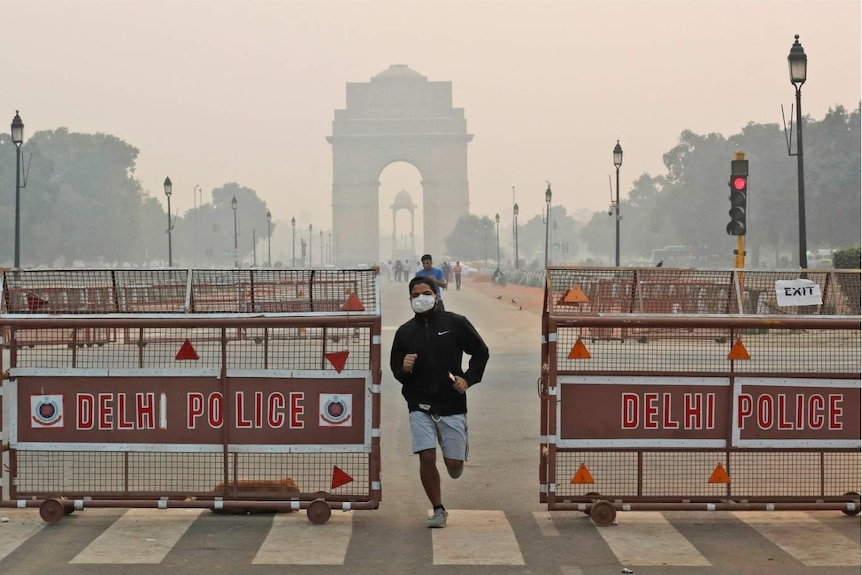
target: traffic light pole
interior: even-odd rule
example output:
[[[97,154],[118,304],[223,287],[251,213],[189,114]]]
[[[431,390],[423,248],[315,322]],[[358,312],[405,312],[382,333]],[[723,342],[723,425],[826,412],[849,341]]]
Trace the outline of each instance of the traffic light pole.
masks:
[[[736,269],[743,269],[744,267],[745,250],[744,247],[744,236],[740,234],[737,238],[736,261]]]

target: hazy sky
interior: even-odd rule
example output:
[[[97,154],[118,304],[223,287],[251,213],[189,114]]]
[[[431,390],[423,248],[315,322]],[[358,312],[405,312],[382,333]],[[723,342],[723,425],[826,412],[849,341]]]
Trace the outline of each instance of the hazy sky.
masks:
[[[546,180],[552,181],[554,200],[572,211],[606,209],[609,202],[608,176],[613,173],[612,150],[618,138],[625,152],[621,176],[622,197],[639,174],[663,174],[662,154],[676,144],[683,129],[732,135],[749,122],[781,123],[781,104],[788,115],[795,96],[788,76],[787,55],[797,33],[808,57],[808,81],[803,88],[803,112],[819,120],[836,103],[855,110],[860,98],[860,0],[801,0],[435,1],[0,0],[3,37],[0,64],[4,77],[0,106],[10,121],[19,108],[29,137],[36,131],[66,126],[70,131],[113,134],[140,149],[137,174],[145,190],[164,202],[162,183],[166,175],[174,181],[172,203],[182,213],[193,205],[193,187],[201,184],[206,202],[212,189],[232,180],[256,190],[279,222],[296,216],[301,226],[331,227],[332,154],[328,142],[335,110],[345,108],[346,82],[364,82],[393,64],[406,64],[432,81],[452,81],[454,106],[464,108],[469,132],[476,135],[468,148],[471,212],[510,221],[513,185],[523,221],[541,212]],[[387,206],[403,186],[420,199],[418,172],[402,164],[389,167],[382,175],[381,205]],[[788,169],[795,170],[795,159],[788,157]]]

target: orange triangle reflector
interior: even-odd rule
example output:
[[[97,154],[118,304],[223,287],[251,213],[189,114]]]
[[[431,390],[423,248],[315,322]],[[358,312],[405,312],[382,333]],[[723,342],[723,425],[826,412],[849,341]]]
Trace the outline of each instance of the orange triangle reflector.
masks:
[[[567,292],[562,301],[562,303],[574,304],[585,303],[589,303],[589,299],[584,293],[578,285],[575,285]]]
[[[341,486],[353,481],[352,477],[337,466],[333,466],[333,469],[331,485],[331,489],[335,489]]]
[[[740,337],[738,338],[732,347],[732,348],[727,357],[728,360],[750,360],[750,356],[742,342]]]
[[[176,360],[199,360],[199,357],[196,351],[192,345],[189,339],[186,339],[179,350],[175,357]]]
[[[351,292],[341,309],[344,311],[366,311],[362,303],[358,297],[355,292]]]
[[[348,349],[343,351],[335,352],[325,354],[326,359],[327,359],[336,371],[336,372],[341,373],[346,363],[346,361],[349,355]]]
[[[716,467],[712,473],[708,481],[710,483],[722,483],[726,484],[731,482],[728,474],[722,464],[723,463],[718,463]]]
[[[581,464],[575,475],[573,477],[571,481],[572,484],[590,484],[594,483],[593,477],[591,475],[587,467],[583,462]]]
[[[568,355],[568,359],[590,359],[591,355],[582,340],[578,338]]]

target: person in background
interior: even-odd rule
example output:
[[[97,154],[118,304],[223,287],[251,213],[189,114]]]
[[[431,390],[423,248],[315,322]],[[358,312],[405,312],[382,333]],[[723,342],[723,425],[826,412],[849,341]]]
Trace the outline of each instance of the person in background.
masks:
[[[451,265],[448,261],[444,261],[441,267],[447,286],[443,288],[448,290],[448,284],[451,283]]]
[[[447,285],[443,272],[438,268],[434,267],[431,254],[425,254],[421,256],[421,262],[422,268],[415,273],[415,277],[430,277],[436,281],[434,286],[437,299],[437,305],[441,311],[445,309],[444,306],[441,292]]]
[[[410,303],[415,315],[399,327],[394,337],[390,355],[390,367],[394,376],[402,385],[402,394],[408,406],[413,454],[419,455],[420,478],[425,492],[433,508],[432,515],[425,520],[428,528],[445,528],[448,514],[442,502],[441,478],[435,462],[438,442],[448,474],[453,479],[460,477],[468,454],[467,411],[466,391],[482,379],[489,357],[488,347],[470,321],[465,316],[445,311],[440,307],[434,278],[419,275],[409,282]],[[469,355],[468,369],[463,371],[463,354]]]
[[[453,272],[456,286],[456,291],[460,291],[461,286],[461,282],[462,266],[460,265],[460,261],[456,261],[456,264],[453,266],[452,271]]]

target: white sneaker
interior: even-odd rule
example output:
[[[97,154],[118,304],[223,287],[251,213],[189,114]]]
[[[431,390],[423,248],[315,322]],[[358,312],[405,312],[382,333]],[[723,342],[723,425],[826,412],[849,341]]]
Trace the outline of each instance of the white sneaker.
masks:
[[[426,522],[426,526],[430,528],[442,528],[446,526],[448,514],[444,509],[439,509],[433,512],[432,516],[428,517]]]

